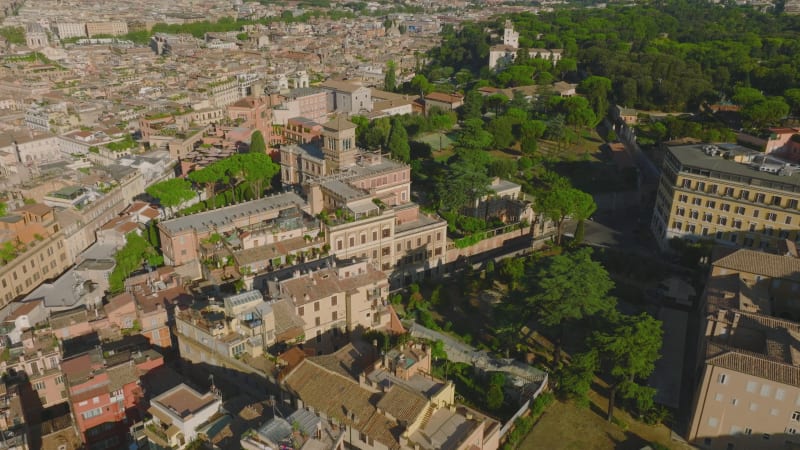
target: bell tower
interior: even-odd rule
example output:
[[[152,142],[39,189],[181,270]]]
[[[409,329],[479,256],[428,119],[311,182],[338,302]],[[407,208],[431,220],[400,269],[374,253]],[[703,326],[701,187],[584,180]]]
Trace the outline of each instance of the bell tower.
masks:
[[[356,130],[357,126],[351,122],[343,115],[340,115],[329,122],[323,125],[322,135],[323,141],[322,148],[326,163],[325,165],[327,174],[331,174],[336,173],[355,164],[357,150],[356,145]]]

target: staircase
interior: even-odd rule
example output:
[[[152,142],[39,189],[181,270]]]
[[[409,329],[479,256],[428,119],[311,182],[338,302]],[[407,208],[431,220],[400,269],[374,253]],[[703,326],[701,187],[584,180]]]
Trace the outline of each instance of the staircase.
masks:
[[[420,429],[424,429],[432,416],[436,409],[435,405],[432,401],[428,406],[424,414],[421,425],[420,424]]]

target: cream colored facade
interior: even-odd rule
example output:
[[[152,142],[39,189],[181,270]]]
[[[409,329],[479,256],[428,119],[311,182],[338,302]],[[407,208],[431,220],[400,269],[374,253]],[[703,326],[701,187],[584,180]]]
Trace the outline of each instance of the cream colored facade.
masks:
[[[797,323],[761,315],[729,310],[721,310],[709,320],[705,340],[705,360],[701,367],[700,381],[695,396],[688,440],[699,447],[716,450],[745,449],[786,449],[789,444],[800,445],[800,351],[795,336],[800,335],[800,327]]]
[[[757,167],[720,156],[708,156],[700,145],[687,145],[667,148],[651,228],[662,247],[666,247],[670,239],[675,237],[693,239],[714,239],[719,243],[775,251],[780,240],[797,240],[800,223],[800,175],[779,175],[762,171]],[[738,155],[731,156],[738,159]]]
[[[66,247],[64,234],[55,220],[52,209],[40,204],[28,205],[0,219],[0,233],[6,242],[16,243],[21,251],[15,258],[0,267],[0,309],[14,299],[29,293],[47,279],[55,278],[71,265]]]
[[[128,27],[126,22],[120,21],[108,21],[106,22],[90,22],[86,23],[86,34],[90,37],[101,35],[107,35],[116,36],[128,34]]]

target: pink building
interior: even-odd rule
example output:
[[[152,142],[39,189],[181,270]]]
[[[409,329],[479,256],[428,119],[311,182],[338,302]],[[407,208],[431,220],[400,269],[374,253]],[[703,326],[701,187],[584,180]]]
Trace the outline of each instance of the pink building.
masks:
[[[146,409],[144,394],[139,384],[139,376],[155,368],[163,365],[163,357],[152,349],[134,355],[129,352],[124,352],[105,358],[101,349],[98,348],[62,362],[62,369],[67,381],[69,402],[81,438],[86,447],[111,448],[119,448],[125,445],[128,423],[142,420]]]

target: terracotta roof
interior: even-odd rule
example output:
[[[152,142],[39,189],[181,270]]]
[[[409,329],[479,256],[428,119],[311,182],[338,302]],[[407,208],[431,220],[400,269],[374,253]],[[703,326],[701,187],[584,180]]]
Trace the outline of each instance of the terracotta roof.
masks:
[[[718,259],[713,265],[717,267],[775,278],[785,279],[800,282],[800,259],[757,251],[745,249],[741,249],[729,255]]]
[[[306,358],[293,372],[286,377],[285,384],[306,404],[322,412],[329,417],[335,418],[341,423],[349,425],[391,449],[400,449],[400,442],[401,428],[388,418],[378,413],[372,402],[377,400],[378,393],[373,393],[362,387],[355,381],[327,370]]]
[[[425,96],[425,100],[430,100],[447,103],[455,103],[464,101],[462,96],[437,92],[433,92]]]
[[[800,386],[800,324],[791,321],[759,314],[752,314],[736,310],[723,310],[710,319],[713,325],[715,336],[707,338],[706,363],[765,379],[794,386]],[[721,328],[725,330],[723,334]]]
[[[340,115],[332,120],[324,124],[323,127],[332,130],[336,131],[340,131],[357,128],[357,126],[353,123],[348,120],[345,115]]]
[[[398,420],[409,424],[414,422],[425,409],[428,404],[428,400],[420,394],[412,391],[399,384],[395,384],[390,389],[377,404],[377,407]]]
[[[20,306],[15,309],[5,320],[10,322],[24,315],[30,314],[32,311],[42,303],[42,300],[35,300],[26,302],[19,304]]]

